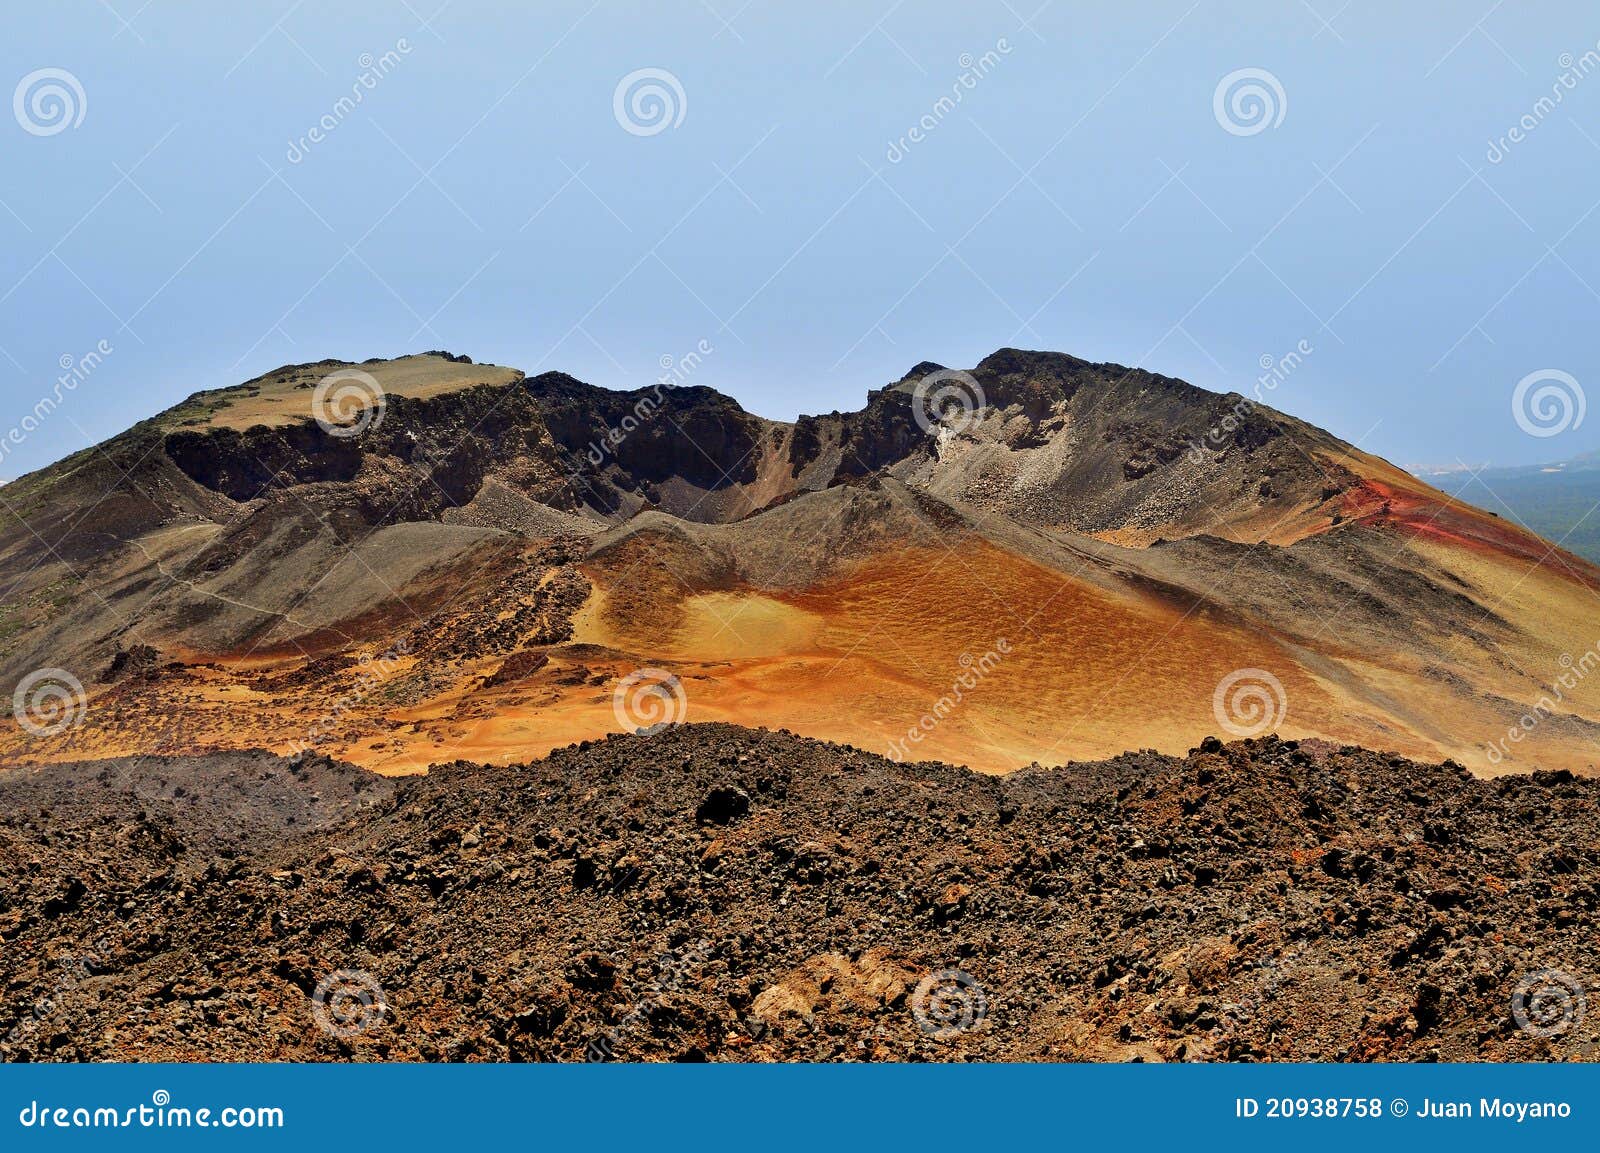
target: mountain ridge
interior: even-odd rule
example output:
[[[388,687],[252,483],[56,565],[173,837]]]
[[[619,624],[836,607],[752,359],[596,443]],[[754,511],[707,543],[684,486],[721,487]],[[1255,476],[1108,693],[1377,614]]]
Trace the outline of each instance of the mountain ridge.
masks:
[[[104,443],[0,489],[11,515],[0,531],[0,678],[16,685],[37,668],[68,669],[84,686],[85,720],[48,738],[0,733],[0,762],[304,743],[307,709],[357,696],[316,739],[352,761],[407,772],[455,754],[489,760],[525,756],[626,723],[610,697],[640,669],[662,672],[697,712],[881,748],[938,704],[929,754],[998,771],[1059,754],[1105,757],[1133,747],[1186,748],[1216,724],[1214,694],[1236,673],[1270,673],[1268,720],[1291,732],[1496,769],[1533,758],[1583,770],[1600,744],[1600,681],[1572,686],[1526,744],[1504,738],[1588,638],[1600,570],[1304,422],[1240,396],[1064,354],[1001,349],[964,371],[924,361],[852,410],[772,421],[695,382],[615,392],[554,372],[536,376],[450,354],[285,366],[228,389],[203,391]],[[1005,638],[1014,652],[947,717],[941,704],[973,658]],[[360,663],[398,650],[387,684],[361,689]],[[102,679],[137,649],[139,676]]]

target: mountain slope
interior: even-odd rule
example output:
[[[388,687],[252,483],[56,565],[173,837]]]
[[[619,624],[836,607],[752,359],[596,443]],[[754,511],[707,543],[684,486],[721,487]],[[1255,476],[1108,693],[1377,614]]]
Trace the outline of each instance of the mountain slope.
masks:
[[[1057,354],[1000,350],[966,373],[924,362],[853,412],[768,421],[709,388],[664,385],[618,394],[552,372],[536,377],[439,353],[385,361],[288,366],[242,386],[200,394],[122,435],[0,489],[0,685],[21,685],[37,670],[66,670],[84,687],[71,727],[16,723],[0,730],[0,763],[311,744],[380,770],[403,773],[455,758],[507,761],[664,717],[758,724],[996,771],[1141,747],[1180,753],[1209,732],[1277,730],[1498,770],[1540,765],[1586,771],[1600,745],[1600,678],[1592,678],[1600,570],[1315,428],[1236,395],[1220,396],[1170,378]],[[333,416],[321,400],[330,380],[367,390]]]

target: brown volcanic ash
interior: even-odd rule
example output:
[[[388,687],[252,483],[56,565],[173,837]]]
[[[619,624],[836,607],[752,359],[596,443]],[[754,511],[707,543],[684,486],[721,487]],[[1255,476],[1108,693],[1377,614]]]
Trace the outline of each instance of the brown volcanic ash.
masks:
[[[1531,973],[1552,992],[1592,984],[1600,970],[1596,916],[1600,783],[1560,773],[1482,781],[1464,771],[1308,742],[1207,743],[1181,760],[1148,752],[996,778],[933,763],[901,764],[841,746],[713,723],[559,749],[548,760],[506,767],[453,764],[399,783],[312,757],[293,763],[255,754],[50,768],[0,776],[0,1052],[10,1059],[789,1060],[1593,1059],[1596,1017],[1539,1018],[1554,1002],[1520,1002],[1538,1036],[1516,1023],[1517,990]],[[311,1011],[318,984],[341,970],[383,1008],[347,1038],[321,1030]]]
[[[1145,372],[1055,354],[1000,350],[970,371],[985,401],[969,421],[918,422],[918,391],[940,367],[927,363],[869,397],[863,410],[772,422],[697,384],[621,393],[434,353],[360,365],[386,392],[383,415],[358,437],[334,436],[310,419],[316,384],[344,362],[286,367],[238,387],[203,393],[105,443],[0,489],[0,688],[42,668],[65,668],[87,687],[82,724],[53,735],[0,726],[0,764],[307,745],[386,773],[415,772],[438,760],[514,761],[621,728],[611,694],[638,667],[676,675],[692,718],[767,725],[883,750],[939,709],[916,753],[994,771],[1148,747],[1178,753],[1218,726],[1212,691],[1235,670],[1266,669],[1286,693],[1279,732],[1461,761],[1477,772],[1557,766],[1586,772],[1600,743],[1600,677],[1591,677],[1600,571],[1526,532],[1446,496],[1328,434],[1268,408]],[[1010,650],[953,712],[938,704],[964,670],[1004,640]],[[1524,734],[1520,718],[1544,697],[1537,726]]]

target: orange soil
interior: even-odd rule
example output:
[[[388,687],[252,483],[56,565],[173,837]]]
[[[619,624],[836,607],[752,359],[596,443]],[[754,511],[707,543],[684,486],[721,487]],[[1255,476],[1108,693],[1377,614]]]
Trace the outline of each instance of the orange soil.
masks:
[[[1398,663],[1389,668],[1327,651],[1312,655],[1199,610],[1132,593],[1114,594],[969,537],[951,550],[921,549],[873,556],[844,575],[802,592],[764,592],[705,579],[685,582],[631,565],[590,571],[597,589],[576,619],[572,641],[546,649],[550,663],[519,682],[485,687],[503,656],[439,666],[412,658],[399,662],[371,689],[351,699],[352,672],[298,688],[261,682],[259,672],[298,666],[261,660],[190,669],[175,681],[94,686],[85,725],[48,742],[0,739],[0,765],[152,752],[152,732],[159,732],[161,752],[261,746],[285,753],[343,698],[346,703],[321,750],[384,772],[407,773],[454,758],[508,763],[537,757],[558,746],[629,728],[612,707],[616,682],[639,667],[659,667],[679,677],[684,703],[680,718],[768,726],[887,752],[897,740],[912,759],[941,759],[999,773],[1030,763],[1102,758],[1139,747],[1181,754],[1207,734],[1228,735],[1213,712],[1212,691],[1224,676],[1241,668],[1267,668],[1284,686],[1288,711],[1276,730],[1288,737],[1318,736],[1434,760],[1453,755],[1481,772],[1495,769],[1478,750],[1505,731],[1505,719]],[[1409,546],[1436,563],[1452,565],[1521,614],[1558,615],[1580,634],[1593,606],[1557,573],[1528,568],[1507,549],[1464,550],[1455,533],[1417,533]],[[1547,727],[1539,738],[1575,768],[1593,761],[1600,744]],[[1456,672],[1483,687],[1503,684],[1504,674],[1479,657]],[[1538,680],[1560,653],[1511,653]],[[1573,697],[1600,713],[1600,676]],[[1390,516],[1404,517],[1406,493],[1393,493]]]

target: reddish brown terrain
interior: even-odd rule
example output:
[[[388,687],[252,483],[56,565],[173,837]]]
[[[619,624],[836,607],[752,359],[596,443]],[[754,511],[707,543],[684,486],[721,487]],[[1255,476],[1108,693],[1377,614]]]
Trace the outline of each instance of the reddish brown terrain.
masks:
[[[1289,415],[1152,374],[1055,354],[1000,350],[966,373],[922,363],[853,412],[772,422],[708,388],[661,386],[626,394],[432,353],[389,361],[300,365],[206,393],[0,491],[0,885],[0,1056],[12,1059],[1329,1060],[1594,1058],[1597,1037],[1584,992],[1599,973],[1595,751],[1600,730],[1600,570]],[[330,381],[358,388],[330,408]]]
[[[385,361],[290,366],[236,387],[204,392],[122,435],[0,489],[0,685],[67,673],[65,724],[0,725],[0,765],[305,746],[387,774],[413,773],[439,761],[521,762],[561,745],[655,722],[625,702],[688,719],[758,725],[996,772],[1150,748],[1177,755],[1211,732],[1326,739],[1494,772],[1592,768],[1600,725],[1600,571],[1512,524],[1451,498],[1329,434],[1236,395],[1219,396],[1166,377],[1056,354],[1003,350],[956,376],[927,363],[869,397],[862,411],[773,422],[699,385],[610,392],[553,372],[535,377],[438,353]],[[351,436],[314,420],[321,383],[354,368],[376,383]],[[934,410],[952,388],[966,406]]]
[[[0,1058],[22,1060],[1547,1060],[1593,1060],[1600,1050],[1591,990],[1599,968],[1600,782],[1557,772],[1484,780],[1464,771],[1308,741],[1207,742],[1180,759],[1149,752],[998,777],[929,762],[899,764],[844,746],[712,723],[565,747],[543,760],[497,767],[457,762],[400,782],[311,755],[291,762],[258,753],[52,766],[0,775]]]

